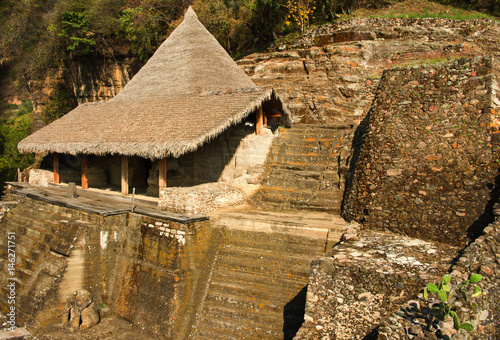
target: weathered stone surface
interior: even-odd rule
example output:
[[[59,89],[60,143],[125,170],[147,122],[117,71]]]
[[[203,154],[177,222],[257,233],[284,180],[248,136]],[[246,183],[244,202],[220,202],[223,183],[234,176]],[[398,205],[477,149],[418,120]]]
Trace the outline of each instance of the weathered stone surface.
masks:
[[[313,262],[308,286],[305,316],[305,322],[294,339],[362,339],[404,301],[416,295],[425,283],[439,279],[447,272],[450,262],[458,253],[458,248],[393,234],[365,230],[358,240],[341,243]]]
[[[288,129],[280,129],[280,136],[276,138],[274,142],[265,165],[264,177],[260,188],[252,198],[252,202],[261,207],[274,207],[278,209],[292,209],[296,208],[339,213],[342,199],[343,191],[348,164],[348,154],[354,129],[350,126],[324,126],[304,124],[296,124]]]
[[[97,304],[94,300],[92,303],[81,312],[81,323],[79,329],[83,330],[91,327],[95,325],[100,321],[100,318],[99,309]]]
[[[396,68],[385,72],[379,87],[369,118],[369,123],[353,176],[344,204],[344,218],[360,220],[366,228],[388,230],[424,239],[459,245],[464,245],[478,234],[493,217],[491,208],[496,194],[498,161],[500,157],[498,136],[499,120],[497,109],[493,101],[498,95],[494,89],[500,68],[495,59],[478,57],[471,59],[459,59],[443,64],[427,64],[417,67]]]
[[[498,22],[487,19],[461,21],[445,19],[356,18],[352,20],[332,23],[309,31],[293,44],[280,47],[280,51],[272,49],[265,53],[252,54],[237,62],[258,85],[271,85],[277,91],[293,113],[296,122],[325,124],[352,123],[358,124],[369,110],[375,90],[383,70],[399,64],[418,63],[422,60],[462,55],[468,56],[493,54],[500,57],[500,50],[495,42],[500,31]]]
[[[49,183],[53,183],[54,181],[54,173],[51,171],[40,169],[31,169],[29,175],[29,183],[35,185],[47,186]]]
[[[478,284],[483,294],[476,298],[470,298],[472,291],[468,292],[468,301],[461,299],[460,294],[456,295],[457,301],[453,305],[461,323],[470,322],[474,327],[474,332],[468,333],[464,330],[456,331],[451,318],[442,322],[431,316],[429,301],[424,301],[421,292],[418,296],[419,300],[405,304],[397,311],[380,324],[378,339],[390,339],[398,337],[403,337],[408,334],[418,335],[412,332],[419,326],[427,339],[464,339],[468,338],[479,339],[497,339],[500,335],[500,315],[498,309],[500,302],[500,289],[498,285],[500,278],[499,272],[500,248],[500,220],[497,216],[494,222],[484,229],[484,234],[464,250],[463,254],[451,270],[451,286],[467,281],[470,274],[477,273],[482,274],[482,279]],[[429,282],[436,282],[440,280],[429,280]],[[477,307],[471,304],[476,303]]]
[[[190,187],[168,187],[163,189],[160,195],[159,204],[160,209],[181,213],[190,214],[206,214],[216,209],[233,206],[244,202],[241,190],[234,186],[223,183],[209,183]]]
[[[169,158],[167,162],[167,187],[183,187],[212,182],[221,182],[236,186],[255,185],[259,184],[262,178],[264,164],[273,140],[274,136],[270,126],[263,129],[262,135],[255,135],[255,127],[242,123],[227,130],[216,138],[197,150],[186,154],[177,159]],[[148,186],[147,193],[156,197],[159,191],[158,184],[159,179],[158,162],[155,161],[147,179]]]
[[[62,311],[65,302],[58,299],[57,292],[68,258],[50,250],[48,241],[55,235],[53,223],[61,221],[61,229],[57,228],[59,232],[73,223],[80,224],[77,239],[81,241],[83,274],[82,285],[93,295],[96,303],[104,302],[112,309],[113,314],[142,327],[150,334],[164,336],[189,332],[208,279],[209,262],[213,260],[214,252],[218,245],[215,241],[218,230],[200,222],[183,224],[130,213],[103,217],[68,208],[18,197],[8,192],[5,199],[9,201],[21,200],[1,221],[3,237],[0,238],[2,258],[7,258],[7,232],[14,232],[16,236],[16,255],[19,261],[16,266],[16,276],[18,280],[16,320],[20,323],[48,325],[52,323],[60,324]],[[6,294],[0,294],[0,308],[4,313],[9,307]],[[0,282],[4,287],[7,283],[7,271],[1,271]],[[34,328],[36,336],[52,331],[50,327],[44,329]]]

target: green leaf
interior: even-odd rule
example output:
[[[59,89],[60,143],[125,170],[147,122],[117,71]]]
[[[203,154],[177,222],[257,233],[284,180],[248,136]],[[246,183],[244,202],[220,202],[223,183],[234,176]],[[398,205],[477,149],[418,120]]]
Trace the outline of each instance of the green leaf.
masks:
[[[438,293],[439,290],[435,284],[431,283],[430,283],[427,285],[427,289],[432,293]]]
[[[449,275],[447,275],[443,277],[443,280],[442,280],[445,285],[448,285],[451,279],[451,276]]]
[[[456,313],[457,312],[451,311],[449,313],[453,318],[454,324],[454,328],[457,330],[459,330],[461,325],[458,317]]]
[[[450,292],[450,287],[446,284],[444,284],[442,288],[445,292]]]
[[[427,288],[424,288],[424,294],[423,292],[424,300],[426,300],[428,299],[428,292]]]
[[[470,278],[470,282],[473,283],[475,283],[481,281],[482,277],[480,274],[472,274]]]
[[[448,298],[446,292],[442,290],[439,290],[438,293],[439,298],[444,302],[447,302],[448,300]]]
[[[471,331],[475,330],[474,329],[473,325],[469,323],[462,323],[460,326],[460,328],[470,332]]]

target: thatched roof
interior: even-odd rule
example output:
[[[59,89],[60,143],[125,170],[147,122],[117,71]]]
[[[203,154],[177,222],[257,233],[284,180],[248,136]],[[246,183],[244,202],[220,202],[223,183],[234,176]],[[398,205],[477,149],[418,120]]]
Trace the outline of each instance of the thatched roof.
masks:
[[[287,120],[291,115],[272,88],[259,88],[241,69],[199,21],[191,7],[185,15],[184,20],[118,95],[109,101],[83,104],[20,142],[17,148],[22,152],[53,152],[71,154],[110,154],[135,155],[147,158],[177,157],[185,153],[196,149],[231,126],[243,120],[265,102],[271,100],[283,113]]]

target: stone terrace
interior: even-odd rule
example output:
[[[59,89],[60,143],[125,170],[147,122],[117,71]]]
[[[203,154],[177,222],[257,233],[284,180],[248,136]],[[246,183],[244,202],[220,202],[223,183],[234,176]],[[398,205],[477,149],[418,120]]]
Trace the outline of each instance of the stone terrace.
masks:
[[[365,231],[359,239],[340,243],[313,263],[309,282],[304,324],[294,339],[362,339],[403,302],[416,295],[426,283],[437,281],[448,271],[451,262],[458,254],[459,248],[383,232]]]

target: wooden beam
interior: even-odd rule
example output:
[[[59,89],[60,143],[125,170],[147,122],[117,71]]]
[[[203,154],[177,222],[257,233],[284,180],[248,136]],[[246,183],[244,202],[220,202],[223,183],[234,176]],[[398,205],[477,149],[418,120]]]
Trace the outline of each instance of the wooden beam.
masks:
[[[58,153],[54,153],[53,156],[53,170],[54,178],[53,180],[55,184],[59,184],[60,180],[59,165],[59,155]]]
[[[159,194],[160,196],[161,192],[162,189],[167,187],[167,158],[163,158],[159,160]]]
[[[125,195],[129,195],[129,178],[128,173],[129,175],[128,166],[128,157],[124,155],[122,155],[121,160],[121,193]]]
[[[256,114],[256,135],[261,135],[263,130],[263,111],[262,106],[258,108]]]
[[[87,166],[87,155],[83,155],[82,157],[81,170],[81,183],[82,189],[88,189],[88,171]]]

